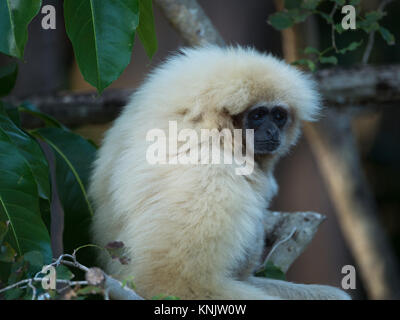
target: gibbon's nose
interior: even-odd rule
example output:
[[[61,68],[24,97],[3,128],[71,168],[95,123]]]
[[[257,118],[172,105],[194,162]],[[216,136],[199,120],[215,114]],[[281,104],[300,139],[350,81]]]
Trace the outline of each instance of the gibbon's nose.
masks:
[[[266,129],[266,136],[267,140],[272,140],[270,141],[278,142],[279,140],[279,131],[278,129],[273,127],[270,127]]]

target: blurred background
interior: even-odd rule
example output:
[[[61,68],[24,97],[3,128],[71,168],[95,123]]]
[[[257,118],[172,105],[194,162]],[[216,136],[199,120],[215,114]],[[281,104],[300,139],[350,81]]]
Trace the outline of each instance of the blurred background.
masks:
[[[328,218],[322,225],[313,241],[299,259],[292,266],[287,275],[288,280],[296,282],[328,284],[340,287],[343,276],[340,271],[344,265],[358,266],[347,245],[340,228],[335,210],[315,159],[306,140],[302,137],[297,146],[279,164],[276,175],[280,189],[279,195],[273,200],[272,209],[280,211],[313,211],[325,214]],[[354,118],[352,127],[362,159],[362,166],[374,195],[378,208],[378,218],[388,236],[396,257],[400,259],[400,125],[400,106],[388,106],[377,111],[364,113]],[[83,91],[94,90],[81,76],[64,29],[61,1],[44,0],[42,4],[53,4],[57,10],[57,30],[43,30],[40,26],[40,14],[30,25],[29,38],[25,53],[25,63],[20,63],[20,70],[16,86],[12,94],[21,97],[49,93],[57,91]],[[198,0],[227,43],[253,46],[259,50],[269,52],[279,57],[283,57],[283,40],[280,32],[272,28],[267,22],[268,16],[276,11],[274,1],[246,0]],[[174,31],[160,11],[155,5],[155,18],[159,49],[150,62],[138,40],[134,47],[131,63],[119,79],[112,84],[112,88],[135,89],[149,71],[163,61],[167,55],[184,45],[178,34]],[[314,46],[323,48],[329,45],[330,31],[324,21],[315,18],[307,22],[303,42]],[[400,62],[400,45],[388,46],[377,36],[370,60],[370,64],[391,64]],[[400,40],[400,1],[393,1],[382,23]],[[73,128],[76,132],[100,144],[104,131],[111,125],[107,123],[99,125],[90,125]],[[360,62],[364,50],[360,49],[345,56],[339,60],[339,64],[345,67]],[[361,299],[366,297],[362,281],[357,278],[357,289],[350,292],[353,297]],[[355,35],[367,38],[366,34],[358,30],[343,34],[338,41],[338,46]],[[364,10],[375,10],[381,1],[375,0],[363,0]],[[7,64],[8,58],[0,55],[0,65]]]

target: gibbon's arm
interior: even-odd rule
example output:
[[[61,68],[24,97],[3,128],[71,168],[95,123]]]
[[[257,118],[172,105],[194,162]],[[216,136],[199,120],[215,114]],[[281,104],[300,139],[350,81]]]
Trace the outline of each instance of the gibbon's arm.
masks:
[[[345,292],[335,287],[323,285],[315,285],[297,284],[285,281],[256,277],[250,277],[248,282],[256,287],[261,289],[271,296],[277,296],[282,299],[299,300],[351,300],[351,297]]]

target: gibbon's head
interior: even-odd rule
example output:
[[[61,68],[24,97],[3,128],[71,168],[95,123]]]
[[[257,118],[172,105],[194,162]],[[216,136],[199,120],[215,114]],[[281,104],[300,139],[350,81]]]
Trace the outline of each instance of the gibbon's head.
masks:
[[[144,96],[152,96],[146,103],[154,116],[164,120],[176,120],[182,128],[207,129],[254,129],[254,151],[255,155],[274,154],[282,154],[297,140],[301,121],[313,121],[320,111],[320,98],[314,81],[306,74],[269,54],[260,53],[253,49],[238,47],[220,48],[213,45],[199,48],[183,49],[154,71],[139,91]]]

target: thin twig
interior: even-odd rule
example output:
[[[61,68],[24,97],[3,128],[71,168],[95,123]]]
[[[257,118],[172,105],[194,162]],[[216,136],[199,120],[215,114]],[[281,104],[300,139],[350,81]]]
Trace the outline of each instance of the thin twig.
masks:
[[[296,230],[296,227],[294,227],[288,236],[274,244],[272,248],[264,260],[264,261],[259,269],[260,270],[265,269],[266,266],[272,255],[279,246],[284,243],[291,239],[294,234]]]
[[[34,287],[32,283],[33,282],[32,278],[28,283],[28,285],[32,290],[32,296],[31,300],[35,300],[36,298],[36,292],[37,292],[35,287]]]
[[[104,290],[103,293],[106,300],[110,299],[110,297],[115,299],[138,300],[143,300],[143,298],[138,295],[131,289],[124,285],[119,281],[107,275],[102,270],[98,269],[103,273],[104,283],[96,284],[99,286],[104,286]],[[0,293],[2,293],[17,287],[21,288],[25,288],[29,286],[32,290],[32,300],[35,300],[37,296],[37,291],[33,283],[41,283],[44,278],[39,276],[43,272],[39,271],[33,278],[25,279],[8,286],[4,288],[0,289]],[[79,263],[76,258],[76,250],[71,254],[64,254],[59,256],[50,266],[56,267],[62,264],[63,265],[74,267],[87,273],[91,269]],[[54,281],[58,284],[63,284],[69,287],[87,285],[96,285],[87,281],[74,281],[63,279],[57,279]],[[66,258],[73,260],[66,260]]]
[[[332,9],[332,10],[329,15],[332,21],[331,26],[331,35],[332,47],[334,48],[335,52],[338,52],[337,45],[336,47],[335,32],[335,23],[333,22],[333,18],[337,10],[338,4],[337,5],[336,1]]]
[[[368,42],[362,58],[362,64],[367,64],[369,60],[370,56],[371,53],[374,45],[375,37],[376,30],[374,30],[370,32]],[[393,1],[394,0],[383,0],[379,6],[377,11],[380,13],[382,13],[384,9],[389,3]]]

